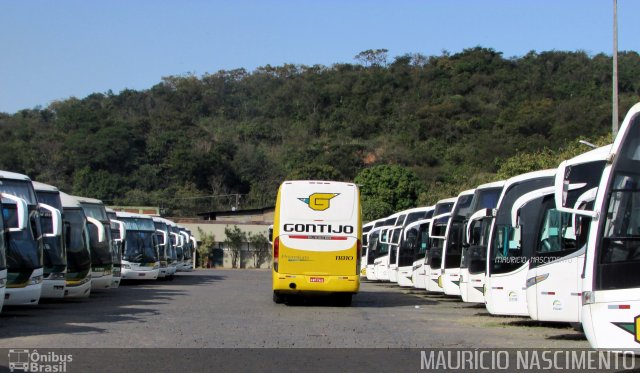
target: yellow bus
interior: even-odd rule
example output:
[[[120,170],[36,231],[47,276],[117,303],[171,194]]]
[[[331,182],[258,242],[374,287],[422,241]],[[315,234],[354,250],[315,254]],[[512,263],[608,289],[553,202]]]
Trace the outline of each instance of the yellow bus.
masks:
[[[360,198],[358,187],[352,183],[329,181],[286,181],[280,186],[277,197],[272,236],[273,260],[272,278],[273,282],[273,302],[284,303],[289,295],[333,295],[340,305],[350,305],[352,297],[359,289],[359,274],[361,251],[362,232]]]

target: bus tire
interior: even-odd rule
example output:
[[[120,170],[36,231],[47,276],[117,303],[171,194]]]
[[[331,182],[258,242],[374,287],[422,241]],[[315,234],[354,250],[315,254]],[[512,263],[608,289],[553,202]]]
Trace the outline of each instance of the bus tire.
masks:
[[[583,328],[582,323],[578,322],[572,322],[570,324],[573,329],[578,332],[584,333],[584,332]]]
[[[285,300],[284,296],[274,291],[273,294],[273,302],[277,304],[281,304],[285,302]]]

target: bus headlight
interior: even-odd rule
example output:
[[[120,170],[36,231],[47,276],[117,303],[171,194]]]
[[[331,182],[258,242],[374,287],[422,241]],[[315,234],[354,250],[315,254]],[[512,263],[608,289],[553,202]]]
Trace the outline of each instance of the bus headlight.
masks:
[[[43,276],[41,275],[37,276],[35,276],[30,279],[30,281],[29,285],[36,285],[41,284],[43,280]]]
[[[63,273],[52,273],[48,276],[48,280],[64,280],[65,278],[65,274]]]
[[[122,267],[125,269],[131,269],[131,268],[130,264],[122,264]]]

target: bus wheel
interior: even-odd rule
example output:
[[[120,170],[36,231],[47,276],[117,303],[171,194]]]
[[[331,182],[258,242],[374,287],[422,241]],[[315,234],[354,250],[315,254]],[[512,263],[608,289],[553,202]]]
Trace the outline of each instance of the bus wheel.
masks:
[[[570,323],[571,326],[575,331],[583,333],[584,331],[581,323],[579,322],[574,322]]]
[[[335,301],[338,306],[343,307],[347,307],[351,305],[352,301],[352,294],[335,294]]]
[[[278,293],[274,291],[273,294],[273,302],[277,304],[281,304],[285,302],[285,299],[283,295],[279,294]]]

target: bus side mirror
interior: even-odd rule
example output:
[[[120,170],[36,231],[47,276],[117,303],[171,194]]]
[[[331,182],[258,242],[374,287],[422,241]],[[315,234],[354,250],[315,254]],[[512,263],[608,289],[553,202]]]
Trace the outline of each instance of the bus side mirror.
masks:
[[[466,231],[466,239],[465,241],[467,244],[471,242],[471,237],[472,231],[476,221],[479,221],[486,218],[495,217],[496,213],[496,209],[486,208],[477,211],[471,215],[467,224]]]
[[[54,237],[61,236],[62,232],[62,219],[61,212],[57,209],[49,205],[43,203],[39,203],[37,207],[47,210],[51,213],[52,223],[52,232],[43,234],[46,237]]]
[[[118,225],[119,235],[120,240],[122,241],[125,239],[126,235],[126,230],[124,222],[119,220],[111,219],[110,221],[115,224]]]
[[[556,207],[566,207],[567,200],[569,188],[569,184],[567,171],[571,169],[567,169],[567,160],[561,162],[556,172],[554,184],[555,188],[554,192],[554,196]]]
[[[167,232],[163,231],[165,230],[156,229],[156,232],[158,232],[162,238],[159,243],[159,245],[163,246],[166,245],[167,239]]]
[[[17,227],[13,227],[9,228],[9,232],[16,232],[21,231],[25,229],[28,221],[29,221],[28,208],[27,204],[25,200],[19,197],[6,193],[1,193],[0,196],[3,198],[8,199],[16,203],[17,220]]]
[[[97,238],[98,243],[102,243],[105,242],[106,238],[105,229],[104,225],[98,220],[92,217],[87,217],[88,222],[96,227],[98,232],[98,240]]]
[[[556,210],[563,212],[584,216],[587,216],[594,220],[599,220],[599,213],[595,211],[583,209],[577,209],[565,206],[567,205],[568,194],[571,189],[579,189],[585,185],[584,183],[580,184],[571,185],[568,177],[571,169],[567,167],[567,161],[563,161],[559,166],[555,175],[554,190],[554,201],[556,206]]]

